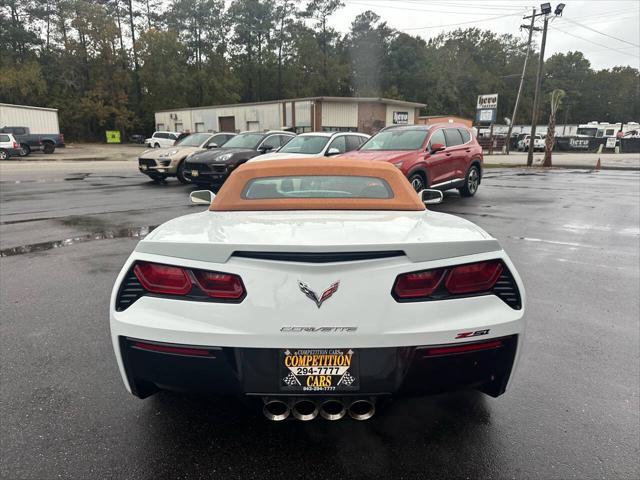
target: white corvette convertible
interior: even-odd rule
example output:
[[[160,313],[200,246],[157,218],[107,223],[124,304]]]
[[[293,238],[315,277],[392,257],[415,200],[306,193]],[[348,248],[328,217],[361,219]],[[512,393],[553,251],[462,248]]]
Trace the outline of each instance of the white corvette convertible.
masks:
[[[111,334],[119,368],[128,391],[142,399],[162,389],[210,392],[253,399],[271,420],[324,418],[334,420],[348,415],[356,419],[371,418],[377,402],[400,395],[422,395],[472,387],[494,397],[506,392],[523,343],[525,291],[514,266],[497,241],[477,226],[458,217],[426,210],[425,204],[441,200],[441,192],[425,191],[418,197],[397,167],[386,163],[324,159],[301,162],[282,160],[246,164],[238,168],[215,196],[209,191],[192,192],[193,202],[210,204],[208,210],[168,221],[140,241],[117,278],[110,303]]]

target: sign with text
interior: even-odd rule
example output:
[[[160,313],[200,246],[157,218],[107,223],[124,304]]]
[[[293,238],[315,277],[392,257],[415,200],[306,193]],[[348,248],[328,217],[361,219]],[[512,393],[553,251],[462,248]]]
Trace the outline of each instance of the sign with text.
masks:
[[[487,94],[483,95],[479,95],[477,99],[477,105],[476,120],[478,124],[490,124],[495,123],[497,116],[498,94]]]
[[[404,111],[394,111],[393,114],[393,124],[408,124],[409,120],[409,116],[408,112]]]

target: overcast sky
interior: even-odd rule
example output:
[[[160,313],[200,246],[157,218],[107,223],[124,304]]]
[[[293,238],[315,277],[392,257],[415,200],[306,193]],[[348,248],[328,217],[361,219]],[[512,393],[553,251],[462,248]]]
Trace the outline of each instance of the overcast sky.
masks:
[[[342,0],[346,5],[331,18],[333,28],[343,33],[347,32],[355,16],[367,10],[372,10],[382,17],[391,27],[412,35],[419,35],[427,39],[445,31],[476,26],[483,29],[489,29],[500,34],[508,33],[526,38],[526,30],[520,30],[519,26],[523,23],[522,17],[535,7],[539,10],[540,3],[524,0]],[[640,69],[640,0],[563,0],[566,5],[562,17],[555,18],[549,25],[545,58],[557,52],[582,51],[594,69],[608,68],[618,65],[629,65]],[[535,37],[539,46],[541,38],[541,32]],[[560,2],[551,1],[553,9]]]

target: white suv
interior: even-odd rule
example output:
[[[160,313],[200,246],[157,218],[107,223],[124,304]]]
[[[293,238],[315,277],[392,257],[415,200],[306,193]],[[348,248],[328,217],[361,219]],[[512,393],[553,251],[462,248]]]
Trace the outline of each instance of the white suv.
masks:
[[[305,158],[330,157],[358,149],[364,143],[371,137],[365,134],[353,132],[310,132],[301,134],[294,138],[276,152],[269,153],[251,159],[250,162],[278,159]]]
[[[151,137],[146,139],[145,142],[146,145],[151,148],[165,148],[173,146],[175,142],[179,137],[180,133],[176,132],[162,131],[156,131]]]
[[[12,134],[0,133],[0,160],[5,160],[12,156],[20,156],[20,146],[16,141]]]
[[[545,147],[545,143],[544,138],[540,135],[536,134],[534,140],[534,151],[538,150],[543,151]],[[518,142],[518,150],[523,151],[528,151],[531,137],[532,136],[528,135],[523,139]]]

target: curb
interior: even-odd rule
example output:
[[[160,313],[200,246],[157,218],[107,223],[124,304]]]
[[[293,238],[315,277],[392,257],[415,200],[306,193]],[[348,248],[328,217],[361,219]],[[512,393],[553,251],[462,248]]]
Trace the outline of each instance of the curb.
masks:
[[[552,169],[569,169],[592,170],[596,170],[594,165],[581,164],[573,165],[554,165],[551,167],[542,167],[542,165],[533,165],[529,167],[525,164],[513,164],[491,163],[484,162],[483,168],[529,168]],[[630,171],[640,171],[640,166],[612,166],[602,165],[600,169],[601,170]]]

